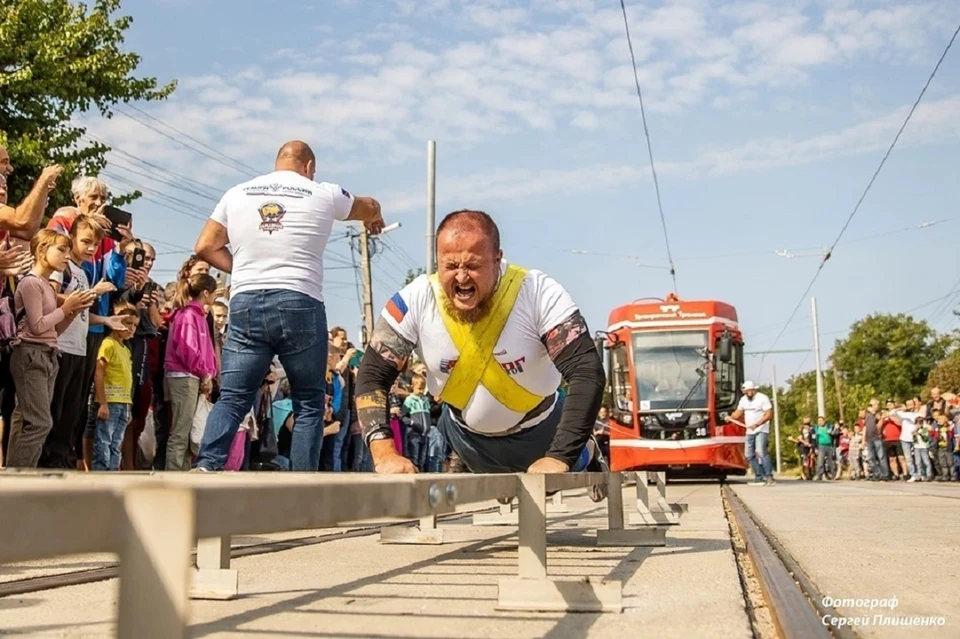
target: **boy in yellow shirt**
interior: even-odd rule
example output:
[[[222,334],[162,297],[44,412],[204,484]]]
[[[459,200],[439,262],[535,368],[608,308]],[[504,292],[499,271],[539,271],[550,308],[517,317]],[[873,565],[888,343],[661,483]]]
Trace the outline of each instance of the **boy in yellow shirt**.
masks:
[[[114,305],[114,315],[124,318],[123,330],[109,330],[98,352],[94,382],[97,413],[92,471],[119,470],[120,462],[120,448],[130,416],[133,386],[132,354],[125,342],[132,338],[139,322],[139,313],[133,305],[121,302]]]

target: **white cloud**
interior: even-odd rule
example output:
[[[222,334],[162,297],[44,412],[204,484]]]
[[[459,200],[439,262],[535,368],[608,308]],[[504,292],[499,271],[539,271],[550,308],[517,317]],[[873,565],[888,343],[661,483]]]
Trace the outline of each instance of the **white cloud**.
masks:
[[[339,170],[373,156],[381,163],[405,162],[422,154],[423,138],[461,147],[528,130],[565,132],[619,127],[636,117],[636,93],[619,7],[587,0],[537,1],[527,10],[505,0],[477,0],[467,3],[398,0],[378,18],[365,36],[341,42],[325,38],[316,54],[305,54],[293,48],[275,51],[273,63],[184,78],[171,101],[149,107],[157,117],[254,166],[273,155],[278,138],[293,137],[310,140],[327,164]],[[645,104],[652,113],[676,115],[700,108],[727,109],[766,97],[773,110],[784,104],[802,111],[808,96],[796,90],[822,69],[867,57],[896,55],[899,62],[928,51],[943,28],[942,7],[932,0],[906,8],[889,5],[862,9],[833,5],[825,10],[804,2],[741,2],[714,7],[705,1],[691,0],[651,8],[631,2],[629,14]],[[808,161],[845,152],[843,145],[833,146],[825,139],[763,141],[706,152],[694,160],[664,164],[666,170],[719,174]],[[117,120],[99,125],[110,141],[128,144],[149,155],[183,163],[185,151],[167,139]],[[859,150],[873,131],[887,131],[887,125],[861,130],[844,141]],[[228,170],[204,160],[204,169],[217,173]],[[322,55],[322,71],[305,66]],[[423,30],[427,16],[438,33]],[[277,68],[277,60],[292,63],[293,69]],[[776,146],[792,149],[790,157],[780,154]],[[476,28],[487,24],[493,32]]]
[[[870,153],[878,154],[888,147],[909,109],[904,107],[885,115],[833,132],[801,139],[775,137],[752,140],[736,146],[704,150],[691,160],[657,160],[657,171],[660,176],[691,180],[702,177],[761,172],[766,170]],[[451,206],[465,205],[484,206],[489,202],[544,196],[565,196],[602,191],[650,178],[649,167],[644,165],[599,164],[562,169],[542,170],[498,170],[481,174],[444,178],[438,185],[438,199]],[[960,94],[919,106],[898,144],[898,148],[938,143],[955,143],[960,141]],[[422,206],[422,187],[407,192],[387,194],[384,199],[393,212],[419,210]],[[580,126],[590,122],[590,114],[579,114],[572,124]]]

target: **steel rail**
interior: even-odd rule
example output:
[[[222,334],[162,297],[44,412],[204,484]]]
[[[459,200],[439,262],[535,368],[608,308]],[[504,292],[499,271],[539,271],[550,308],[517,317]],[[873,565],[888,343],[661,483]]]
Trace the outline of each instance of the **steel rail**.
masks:
[[[98,567],[19,579],[0,583],[0,598],[17,595],[22,595],[76,585],[83,585],[113,579],[119,577],[119,562],[111,562]],[[417,520],[403,520],[403,521],[352,527],[338,532],[251,544],[232,548],[230,554],[231,559],[235,559],[269,554],[341,540],[375,535],[385,528],[406,527]],[[449,522],[457,521],[476,514],[497,511],[496,506],[469,510],[452,515],[437,516],[438,521]]]
[[[830,639],[859,639],[859,635],[847,627],[827,627],[821,619],[840,616],[833,608],[822,605],[823,596],[802,568],[771,532],[749,509],[728,485],[723,485],[722,493],[742,537],[748,554],[756,572],[764,598],[770,610],[778,635],[782,639]]]

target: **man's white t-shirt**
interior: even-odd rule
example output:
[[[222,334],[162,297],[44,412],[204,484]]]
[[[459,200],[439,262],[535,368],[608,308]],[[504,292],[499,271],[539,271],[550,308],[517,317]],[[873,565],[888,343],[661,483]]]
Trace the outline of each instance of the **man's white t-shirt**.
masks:
[[[756,424],[761,421],[764,413],[768,410],[772,410],[772,405],[768,397],[764,394],[760,392],[756,392],[752,400],[745,395],[742,396],[738,405],[738,409],[744,411],[744,423],[747,427],[748,434],[762,432],[769,433],[769,421],[759,428],[754,428]]]
[[[79,356],[85,356],[89,329],[90,317],[89,309],[84,309],[58,337],[58,348],[62,353]],[[68,259],[68,267],[70,271],[70,280],[65,290],[60,291],[66,296],[75,291],[85,291],[91,288],[86,274],[81,268]],[[49,279],[61,286],[64,278],[62,272],[54,272]]]
[[[349,216],[354,200],[353,196],[337,184],[315,182],[292,171],[283,170],[271,173],[233,187],[222,197],[210,218],[227,228],[233,259],[231,295],[258,290],[281,289],[299,292],[323,302],[323,254],[335,220],[343,220]]]
[[[547,397],[556,392],[562,379],[540,338],[579,310],[570,296],[561,285],[541,271],[529,270],[525,276],[517,298],[494,352],[494,358],[517,383],[536,396]],[[402,337],[416,345],[416,353],[427,367],[427,388],[432,395],[439,396],[459,358],[459,352],[449,336],[439,312],[432,287],[426,275],[421,275],[392,297],[381,315]],[[462,412],[465,428],[481,434],[496,434],[511,430],[525,415],[509,409],[493,397],[483,385],[479,384]],[[546,412],[524,423],[522,429],[531,428],[550,415]],[[503,262],[500,269],[502,274],[507,264]]]
[[[903,442],[913,443],[914,438],[914,434],[917,428],[917,422],[921,416],[920,412],[902,411],[894,411],[890,414],[899,418],[901,422],[901,428],[900,441]]]

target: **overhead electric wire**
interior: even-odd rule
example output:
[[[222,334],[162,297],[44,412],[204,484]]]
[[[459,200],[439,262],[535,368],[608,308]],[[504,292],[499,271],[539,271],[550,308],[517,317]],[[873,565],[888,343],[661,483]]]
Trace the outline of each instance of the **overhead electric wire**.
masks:
[[[670,273],[673,281],[674,291],[677,291],[676,273],[669,242],[666,223],[661,198],[657,174],[655,168],[651,140],[647,123],[635,57],[625,4],[624,0],[620,0],[627,41],[634,75],[636,90],[640,106],[642,120],[652,175],[655,188],[657,203],[662,226],[667,255],[670,266]]]
[[[214,148],[198,139],[171,125],[163,120],[152,115],[132,104],[127,104],[127,106],[153,121],[158,123],[173,131],[201,147],[210,151],[235,164],[235,167],[230,167],[240,172],[250,171],[254,175],[258,175],[261,171],[249,165]],[[128,117],[134,118],[128,114],[124,113]]]
[[[114,108],[117,112],[162,136],[188,149],[206,157],[226,167],[245,175],[248,173],[245,169],[241,169],[207,152],[190,145],[168,133],[124,111]],[[258,174],[255,170],[253,175]]]
[[[866,186],[852,211],[847,218],[839,233],[823,257],[815,273],[774,342],[761,359],[759,370],[762,371],[765,356],[772,350],[791,323],[812,289],[824,267],[852,221],[856,215],[879,174],[887,161],[919,104],[960,32],[960,25],[958,25],[928,78],[879,164]]]

